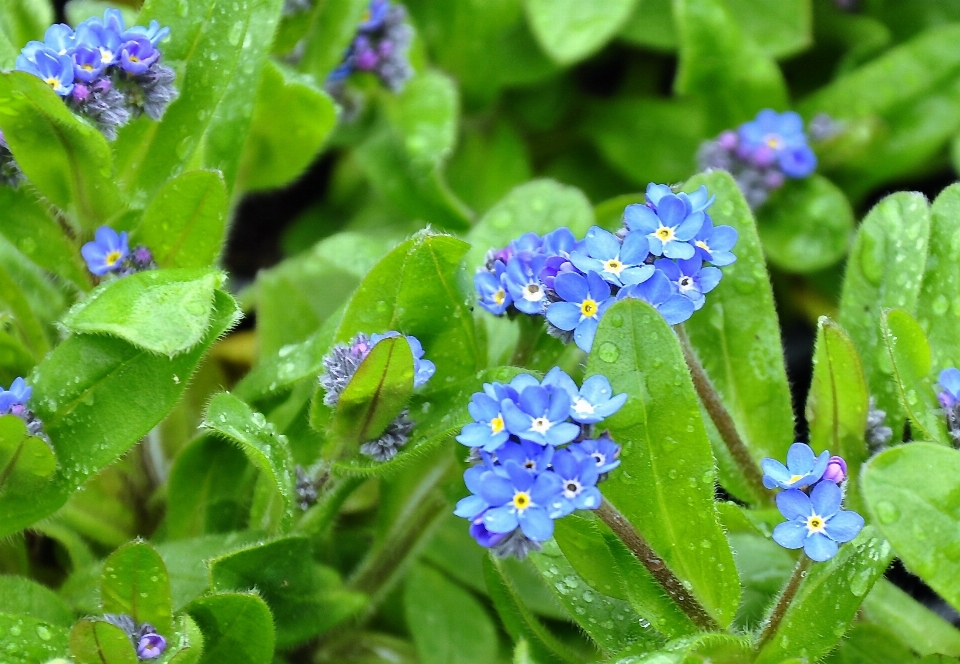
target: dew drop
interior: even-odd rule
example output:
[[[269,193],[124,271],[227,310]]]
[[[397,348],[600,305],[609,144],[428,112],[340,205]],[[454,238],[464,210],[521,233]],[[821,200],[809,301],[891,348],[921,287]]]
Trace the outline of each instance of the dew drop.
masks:
[[[598,348],[598,355],[600,359],[608,363],[615,363],[619,357],[620,352],[618,347],[614,344],[610,342],[605,342]]]

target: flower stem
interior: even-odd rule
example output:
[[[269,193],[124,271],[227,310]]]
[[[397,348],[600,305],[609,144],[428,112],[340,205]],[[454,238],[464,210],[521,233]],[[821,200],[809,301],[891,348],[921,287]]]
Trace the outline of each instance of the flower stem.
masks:
[[[511,366],[524,367],[529,363],[535,351],[538,341],[545,332],[543,318],[538,316],[522,315],[518,318],[519,336],[509,363]]]
[[[697,627],[706,631],[715,631],[721,629],[714,619],[674,574],[664,561],[634,527],[614,506],[604,499],[596,513],[599,517],[629,549],[641,564],[647,568],[655,579]]]
[[[798,563],[793,573],[771,613],[756,643],[756,650],[759,651],[776,632],[785,614],[799,589],[801,584],[807,573],[812,561],[802,552]]]
[[[758,498],[768,497],[769,493],[763,484],[763,474],[737,430],[734,420],[722,402],[720,396],[699,360],[682,324],[674,327],[680,341],[684,357],[691,375],[696,392],[746,481],[750,484]]]

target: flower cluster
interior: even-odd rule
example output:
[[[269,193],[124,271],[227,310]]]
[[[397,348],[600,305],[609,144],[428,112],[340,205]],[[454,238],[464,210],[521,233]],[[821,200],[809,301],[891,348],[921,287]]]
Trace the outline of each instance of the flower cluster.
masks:
[[[644,300],[656,308],[671,325],[683,322],[705,304],[705,294],[717,287],[722,275],[720,268],[737,260],[731,251],[739,238],[735,229],[729,226],[715,227],[707,211],[714,201],[704,186],[692,194],[674,193],[668,185],[649,184],[644,204],[628,204],[623,213],[623,228],[615,234],[593,226],[582,241],[577,241],[571,231],[563,227],[542,237],[530,232],[505,247],[488,253],[486,264],[474,277],[480,306],[494,315],[521,313],[546,316],[550,333],[568,342],[572,339],[583,351],[590,351],[599,322],[608,308],[618,299],[633,298]]]
[[[353,72],[373,72],[387,89],[393,92],[400,92],[413,72],[407,56],[412,38],[412,30],[407,21],[406,9],[401,5],[392,3],[387,0],[372,0],[357,29],[357,34],[345,54],[342,62],[329,76],[326,83],[327,90],[335,99],[343,100],[345,95],[344,85],[347,79]]]
[[[137,624],[131,616],[124,614],[105,614],[103,620],[118,627],[130,638],[139,660],[150,660],[158,658],[165,652],[167,645],[166,639],[156,631],[155,627],[149,623]]]
[[[541,382],[529,374],[520,374],[507,384],[488,383],[472,397],[468,410],[475,421],[465,426],[456,440],[471,449],[473,458],[480,462],[464,472],[464,481],[472,494],[458,502],[455,514],[471,521],[470,533],[481,546],[492,548],[497,555],[522,557],[552,536],[555,519],[568,515],[576,509],[597,509],[603,500],[596,484],[619,464],[620,447],[605,433],[594,435],[596,425],[619,410],[626,402],[627,394],[613,395],[609,381],[602,375],[590,376],[580,388],[563,370],[554,367]]]
[[[817,159],[809,145],[802,118],[794,112],[778,113],[770,109],[761,110],[754,120],[744,123],[736,131],[726,130],[717,138],[701,145],[697,157],[701,169],[719,169],[728,171],[733,175],[751,208],[757,209],[766,201],[771,191],[781,188],[787,178],[796,179],[804,178],[813,173],[817,165]]]
[[[43,422],[35,416],[28,406],[29,401],[32,395],[32,387],[28,386],[22,377],[17,377],[12,383],[8,391],[0,386],[0,415],[15,415],[25,422],[28,433],[49,442],[47,437],[43,430]]]
[[[93,17],[78,25],[75,31],[68,25],[56,24],[49,27],[42,41],[31,41],[22,50],[16,61],[16,69],[32,74],[45,82],[77,112],[91,119],[109,139],[115,138],[117,129],[144,112],[155,121],[159,119],[176,94],[173,69],[160,64],[161,53],[157,45],[171,33],[153,20],[148,27],[136,26],[126,27],[121,11],[107,8],[103,18]]]
[[[938,400],[942,407],[947,423],[949,434],[956,444],[960,444],[960,370],[952,367],[942,370],[939,376],[939,387]]]
[[[857,536],[863,527],[864,519],[858,513],[841,509],[843,494],[841,487],[848,473],[845,460],[824,450],[818,457],[808,445],[796,442],[789,448],[786,466],[770,457],[762,461],[763,484],[769,489],[777,488],[784,489],[776,497],[777,506],[787,521],[778,525],[773,531],[773,540],[787,549],[804,549],[805,554],[814,561],[822,562],[836,556],[839,543],[849,542]]]
[[[341,395],[373,348],[381,341],[388,338],[404,337],[410,346],[414,362],[414,387],[418,388],[424,384],[432,377],[436,370],[434,363],[424,358],[422,346],[417,338],[394,331],[390,331],[383,334],[375,334],[368,336],[362,333],[357,334],[348,344],[336,344],[323,358],[324,373],[320,375],[319,381],[325,392],[323,403],[331,407],[337,404]],[[378,461],[391,460],[408,440],[414,424],[410,418],[408,409],[404,409],[376,440],[366,442],[360,447],[360,452]]]
[[[111,273],[121,277],[156,268],[152,253],[145,246],[139,245],[130,250],[128,244],[128,237],[125,231],[118,233],[110,227],[104,226],[97,229],[94,240],[86,243],[81,248],[81,253],[87,264],[89,271],[100,278]]]

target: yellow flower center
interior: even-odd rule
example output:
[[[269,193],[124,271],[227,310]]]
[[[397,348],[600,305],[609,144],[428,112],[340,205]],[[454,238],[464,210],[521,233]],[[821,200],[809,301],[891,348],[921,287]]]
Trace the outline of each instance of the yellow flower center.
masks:
[[[503,417],[499,415],[490,421],[490,427],[493,434],[497,434],[501,432],[505,428]]]
[[[697,247],[698,247],[705,250],[705,251],[710,252],[710,249],[708,245],[705,241],[701,240],[697,240],[695,243]]]
[[[621,273],[624,268],[623,263],[616,259],[609,259],[604,265],[605,271],[618,275]]]
[[[58,90],[61,86],[60,80],[54,77],[50,77],[44,80],[53,90]]]
[[[776,150],[782,147],[783,143],[782,138],[775,134],[770,134],[765,137],[765,144],[772,149]]]
[[[791,484],[796,482],[801,479],[804,475],[799,475],[795,474],[794,476],[793,474],[787,482]]]
[[[123,254],[119,251],[113,251],[108,253],[105,259],[106,264],[109,266],[114,266],[121,258]]]
[[[139,62],[140,61],[139,58],[133,55],[130,55],[129,57],[129,61],[135,63]]]
[[[93,71],[93,66],[89,64],[83,64],[85,65],[81,65],[81,69],[82,69],[89,72],[89,71]]]
[[[502,289],[497,290],[493,295],[493,299],[495,304],[500,305],[504,303],[506,295],[504,289],[500,288]]]
[[[807,518],[807,527],[810,533],[820,533],[825,531],[825,520],[821,517],[817,515],[813,515]]]
[[[523,510],[530,506],[532,502],[530,495],[526,492],[516,492],[513,498],[513,503],[515,507],[519,510]]]
[[[655,231],[655,236],[663,242],[666,242],[672,240],[674,236],[674,232],[673,228],[669,227],[662,226]]]
[[[598,306],[596,301],[591,299],[585,299],[581,304],[581,312],[584,317],[593,317],[597,314],[598,310]]]

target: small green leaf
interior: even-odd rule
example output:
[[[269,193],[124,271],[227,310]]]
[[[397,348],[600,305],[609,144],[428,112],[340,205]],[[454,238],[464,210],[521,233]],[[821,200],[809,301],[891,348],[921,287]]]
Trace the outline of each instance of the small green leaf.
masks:
[[[844,193],[826,178],[816,174],[801,180],[791,180],[773,194],[758,212],[758,229],[765,253],[771,264],[791,272],[804,273],[817,271],[835,264],[847,254],[855,223],[853,211]]]
[[[609,379],[615,393],[626,393],[629,399],[623,409],[604,422],[616,442],[622,446],[621,466],[604,483],[604,495],[638,530],[708,612],[723,627],[732,623],[739,600],[740,587],[731,550],[719,523],[713,498],[715,477],[713,458],[700,415],[697,398],[675,332],[649,304],[629,299],[613,304],[600,323],[587,366],[587,376],[602,374]]]
[[[203,651],[203,635],[200,629],[189,615],[183,613],[177,620],[172,637],[167,639],[167,647],[166,654],[169,658],[169,664],[195,664],[199,661]]]
[[[160,634],[170,637],[172,628],[172,613],[170,585],[165,565],[157,552],[146,542],[133,542],[118,549],[106,559],[101,580],[101,600],[104,613],[129,615],[138,623],[151,623]]]
[[[882,341],[880,325],[881,310],[898,307],[911,314],[916,308],[928,245],[930,218],[927,202],[921,194],[902,192],[887,197],[871,210],[860,226],[847,265],[840,305],[839,322],[849,335],[859,352],[870,393],[876,400],[877,407],[887,413],[887,423],[893,430],[894,440],[901,440],[905,412],[900,405],[896,387],[890,376],[892,370],[889,355]]]
[[[877,526],[887,538],[904,564],[928,584],[945,600],[956,608],[960,608],[960,564],[957,553],[957,523],[960,518],[960,499],[956,479],[960,470],[960,451],[928,443],[911,443],[890,449],[871,459],[864,469],[861,482],[863,496]]]
[[[165,268],[205,268],[215,263],[223,243],[227,209],[227,195],[222,175],[212,171],[191,171],[169,181],[161,190],[145,212],[143,218],[132,237],[132,243],[145,245],[152,253],[158,265]]]
[[[1,415],[0,420],[0,505],[16,496],[26,496],[43,488],[50,480],[57,468],[57,459],[49,444],[39,437],[29,434],[23,420],[15,415]]]
[[[567,65],[583,59],[600,49],[617,31],[630,15],[637,0],[601,0],[586,3],[575,0],[526,0],[525,7],[533,31],[540,44],[551,58],[560,64]]]
[[[931,347],[934,373],[938,373],[945,368],[960,365],[960,336],[956,332],[960,325],[960,253],[955,239],[960,233],[960,185],[955,184],[944,189],[934,201],[931,210],[929,250],[915,316],[927,337]]]
[[[413,567],[406,579],[404,597],[404,611],[422,664],[493,664],[497,662],[498,641],[497,630],[487,610],[471,594],[436,570],[421,564]]]
[[[172,357],[191,350],[203,339],[209,328],[214,311],[214,294],[224,278],[220,272],[208,269],[171,269],[148,271],[109,281],[98,287],[84,300],[72,308],[62,320],[63,325],[74,332],[114,335],[146,350]]]
[[[311,11],[309,26],[304,40],[305,48],[299,66],[302,71],[311,73],[317,81],[325,81],[327,77],[343,60],[344,53],[356,34],[357,25],[361,22],[363,14],[370,4],[365,0],[346,0],[341,2],[329,3],[317,3]]]
[[[20,615],[8,613],[0,613],[0,649],[3,653],[5,664],[36,664],[42,662],[58,662],[57,658],[62,658],[68,656],[68,628],[40,620],[28,615]],[[76,664],[86,664],[81,661]]]
[[[862,610],[867,619],[898,634],[901,640],[921,656],[941,653],[955,657],[960,656],[960,631],[945,619],[922,604],[888,580],[882,578],[866,597]]]
[[[85,618],[75,624],[70,634],[70,651],[78,664],[137,664],[139,660],[129,637],[118,627],[110,623],[91,618]]]
[[[190,604],[188,611],[203,633],[204,646],[200,664],[219,664],[227,661],[233,664],[263,664],[272,660],[274,654],[275,632],[271,613],[266,603],[255,594],[233,593],[222,593],[199,598]]]
[[[0,575],[0,595],[3,599],[3,611],[8,614],[26,616],[63,628],[68,629],[73,625],[75,619],[68,605],[52,590],[28,578],[19,576]]]

